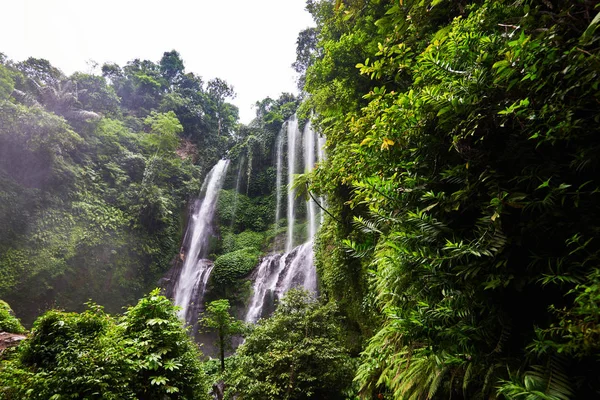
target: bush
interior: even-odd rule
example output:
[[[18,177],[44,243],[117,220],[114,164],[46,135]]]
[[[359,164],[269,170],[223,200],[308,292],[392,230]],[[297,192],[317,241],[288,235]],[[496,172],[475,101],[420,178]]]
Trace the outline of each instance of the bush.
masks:
[[[32,336],[21,344],[16,352],[11,352],[0,366],[0,399],[61,399],[65,398],[108,399],[171,399],[208,400],[207,382],[199,361],[200,355],[197,347],[188,336],[177,316],[171,302],[159,293],[157,289],[128,310],[125,316],[116,318],[105,313],[101,307],[93,304],[81,314],[51,310],[39,318],[34,324]]]
[[[16,333],[22,333],[26,331],[18,319],[14,316],[13,312],[9,305],[5,301],[0,300],[0,332],[5,331],[3,332]]]
[[[197,346],[186,333],[176,314],[173,304],[156,289],[140,301],[136,306],[129,308],[124,318],[126,343],[134,349],[131,359],[134,363],[134,372],[130,380],[130,384],[135,391],[137,399],[208,399],[208,387],[200,361],[201,354]]]
[[[225,254],[217,258],[214,264],[214,269],[212,273],[212,278],[217,285],[226,285],[231,284],[250,273],[257,264],[259,259],[260,253],[255,247],[249,247]]]
[[[226,376],[226,382],[229,388],[225,398],[250,399],[347,399],[352,383],[354,364],[341,339],[342,333],[335,305],[331,303],[324,305],[316,300],[307,292],[292,290],[284,298],[271,318],[260,320],[253,331],[246,339],[245,343],[238,348],[238,355],[230,371]]]
[[[261,249],[264,242],[264,234],[256,232],[249,230],[247,230],[241,233],[235,234],[230,232],[224,235],[223,240],[223,253],[228,253],[239,250],[247,248],[253,248],[257,250]]]
[[[19,349],[20,357],[12,361],[8,367],[0,372],[0,379],[2,390],[0,397],[27,399],[57,399],[77,396],[79,398],[98,398],[98,393],[102,393],[103,399],[131,399],[136,397],[129,386],[132,365],[128,358],[131,350],[125,347],[121,327],[117,325],[115,320],[103,311],[99,306],[91,305],[88,310],[80,314],[51,310],[39,318],[34,324],[32,337],[24,342]],[[8,375],[15,375],[22,377],[7,379]]]

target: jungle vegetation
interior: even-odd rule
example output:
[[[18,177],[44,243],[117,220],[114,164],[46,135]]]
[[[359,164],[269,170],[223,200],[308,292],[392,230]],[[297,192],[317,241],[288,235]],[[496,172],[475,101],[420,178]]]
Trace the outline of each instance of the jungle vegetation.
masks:
[[[298,34],[296,69],[301,94],[257,101],[256,119],[247,125],[238,124],[236,108],[227,102],[235,93],[221,78],[206,82],[186,69],[176,51],[166,52],[160,62],[134,60],[123,66],[103,64],[100,75],[77,73],[67,77],[45,60],[31,59],[19,63],[0,56],[0,299],[0,328],[13,333],[30,330],[24,343],[0,354],[0,399],[127,398],[208,398],[211,387],[218,398],[259,399],[589,399],[600,396],[600,242],[600,131],[600,7],[594,0],[493,1],[399,0],[307,0],[316,25]],[[252,288],[248,277],[258,260],[285,234],[285,228],[274,227],[275,139],[285,120],[295,113],[325,136],[327,156],[313,172],[299,176],[297,185],[322,198],[328,213],[315,242],[320,297],[291,290],[271,316],[246,329],[237,321]],[[221,350],[237,334],[246,339],[231,356],[206,361],[179,321],[170,302],[152,289],[178,253],[189,201],[199,192],[201,179],[221,155],[235,162],[219,201],[217,220],[219,237],[210,255],[215,264],[203,324],[222,331]]]

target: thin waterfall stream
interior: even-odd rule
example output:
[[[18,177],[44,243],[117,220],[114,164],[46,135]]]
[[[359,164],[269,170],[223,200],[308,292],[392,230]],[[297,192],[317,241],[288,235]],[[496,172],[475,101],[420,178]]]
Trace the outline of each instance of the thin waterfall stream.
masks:
[[[310,121],[306,123],[303,134],[304,156],[304,172],[308,173],[314,169],[315,163],[315,134],[312,129]],[[309,197],[306,203],[307,209],[308,239],[312,242],[317,230],[317,207],[315,202]]]
[[[294,115],[287,121],[287,128],[288,150],[287,154],[288,160],[288,174],[287,181],[288,185],[287,192],[287,217],[288,229],[286,247],[286,251],[289,252],[292,250],[294,241],[295,209],[294,205],[295,201],[295,191],[292,187],[294,174],[296,173],[296,162],[297,156],[301,149],[297,145],[298,127],[298,123],[296,115]]]
[[[283,163],[283,133],[285,125],[281,128],[276,141],[276,198],[275,221],[275,230],[279,229],[279,221],[281,217],[281,203],[282,195]]]
[[[184,242],[188,247],[182,268],[173,291],[175,305],[180,306],[179,316],[190,325],[194,324],[201,305],[213,265],[210,261],[203,259],[207,256],[209,238],[211,231],[219,193],[222,187],[230,160],[220,160],[212,169],[207,176],[203,185],[204,197],[193,213],[188,226]]]

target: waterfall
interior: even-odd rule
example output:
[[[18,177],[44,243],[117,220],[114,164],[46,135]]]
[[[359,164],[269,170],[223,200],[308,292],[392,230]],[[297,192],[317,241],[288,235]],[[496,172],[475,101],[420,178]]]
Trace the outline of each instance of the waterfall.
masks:
[[[288,154],[287,152],[288,162],[288,177],[287,181],[288,185],[287,200],[287,217],[288,227],[286,247],[286,251],[289,252],[293,249],[293,240],[295,217],[294,201],[295,199],[295,190],[292,189],[293,179],[295,172],[296,156],[300,149],[297,145],[298,122],[295,114],[287,121],[287,124]]]
[[[314,242],[309,241],[296,247],[290,253],[286,254],[285,260],[286,266],[283,270],[284,274],[276,289],[279,298],[289,290],[289,289],[302,286],[305,289],[314,292],[317,290],[316,279],[316,271],[314,267],[314,255],[312,247]]]
[[[317,292],[317,278],[314,264],[313,239],[318,227],[317,218],[317,207],[313,200],[307,202],[307,217],[308,229],[306,241],[302,244],[293,248],[295,213],[295,191],[291,189],[293,177],[296,172],[296,159],[304,160],[304,172],[310,172],[314,167],[316,157],[323,160],[322,139],[316,135],[309,122],[302,133],[302,141],[300,147],[298,137],[299,133],[297,120],[295,115],[287,121],[288,159],[288,181],[287,201],[288,233],[285,254],[269,254],[263,258],[254,273],[253,296],[249,304],[245,318],[246,322],[255,322],[262,317],[269,315],[274,309],[276,301],[292,288],[301,287],[312,292]],[[281,170],[283,145],[283,127],[277,142],[277,189],[278,205],[276,211],[276,221],[278,221],[280,203],[282,174]],[[300,158],[302,150],[304,158]]]
[[[310,121],[308,121],[303,132],[304,150],[304,172],[307,173],[313,170],[315,163],[315,133],[312,129]],[[308,225],[308,236],[309,240],[313,239],[317,230],[317,223],[316,219],[317,213],[317,207],[314,201],[310,198],[306,201]]]
[[[279,132],[276,143],[276,199],[275,222],[275,230],[276,234],[279,227],[279,221],[281,217],[281,210],[282,188],[282,182],[283,154],[283,135],[284,129],[283,125]]]
[[[301,287],[312,292],[317,292],[316,270],[314,267],[312,245],[312,241],[309,241],[284,254],[272,254],[264,257],[257,269],[253,289],[254,293],[245,317],[246,322],[254,323],[260,318],[269,314],[273,311],[275,301],[280,299],[291,288]]]
[[[285,267],[285,262],[286,256],[279,254],[273,254],[264,257],[261,261],[257,270],[253,287],[254,293],[246,314],[245,321],[253,323],[257,321],[263,314],[263,310],[267,296],[273,296],[281,272]]]
[[[174,303],[181,308],[179,317],[194,325],[198,308],[201,304],[209,277],[212,270],[212,263],[202,259],[206,257],[213,218],[216,208],[219,193],[222,186],[230,160],[220,160],[212,169],[207,176],[203,184],[204,197],[201,203],[194,211],[186,232],[185,243],[189,247],[185,257],[181,272],[174,289]]]
[[[235,219],[237,211],[238,199],[240,191],[241,186],[241,182],[243,175],[243,166],[245,159],[245,155],[241,155],[238,167],[238,171],[236,180],[236,184],[232,208],[232,214],[231,219],[230,226],[232,230],[235,223]]]
[[[324,161],[325,159],[325,141],[326,143],[325,137],[319,134],[317,137],[317,161],[320,163]],[[321,209],[320,216],[320,224],[322,225],[324,221],[325,212]],[[325,208],[324,198],[323,197],[319,197],[319,202],[321,206],[321,207]]]

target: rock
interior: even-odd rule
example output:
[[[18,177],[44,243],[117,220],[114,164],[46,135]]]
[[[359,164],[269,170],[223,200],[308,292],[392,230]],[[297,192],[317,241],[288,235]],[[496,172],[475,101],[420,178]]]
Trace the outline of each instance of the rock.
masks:
[[[0,332],[0,353],[4,351],[7,348],[17,346],[21,341],[26,339],[28,337],[21,334],[17,334],[5,332]]]

